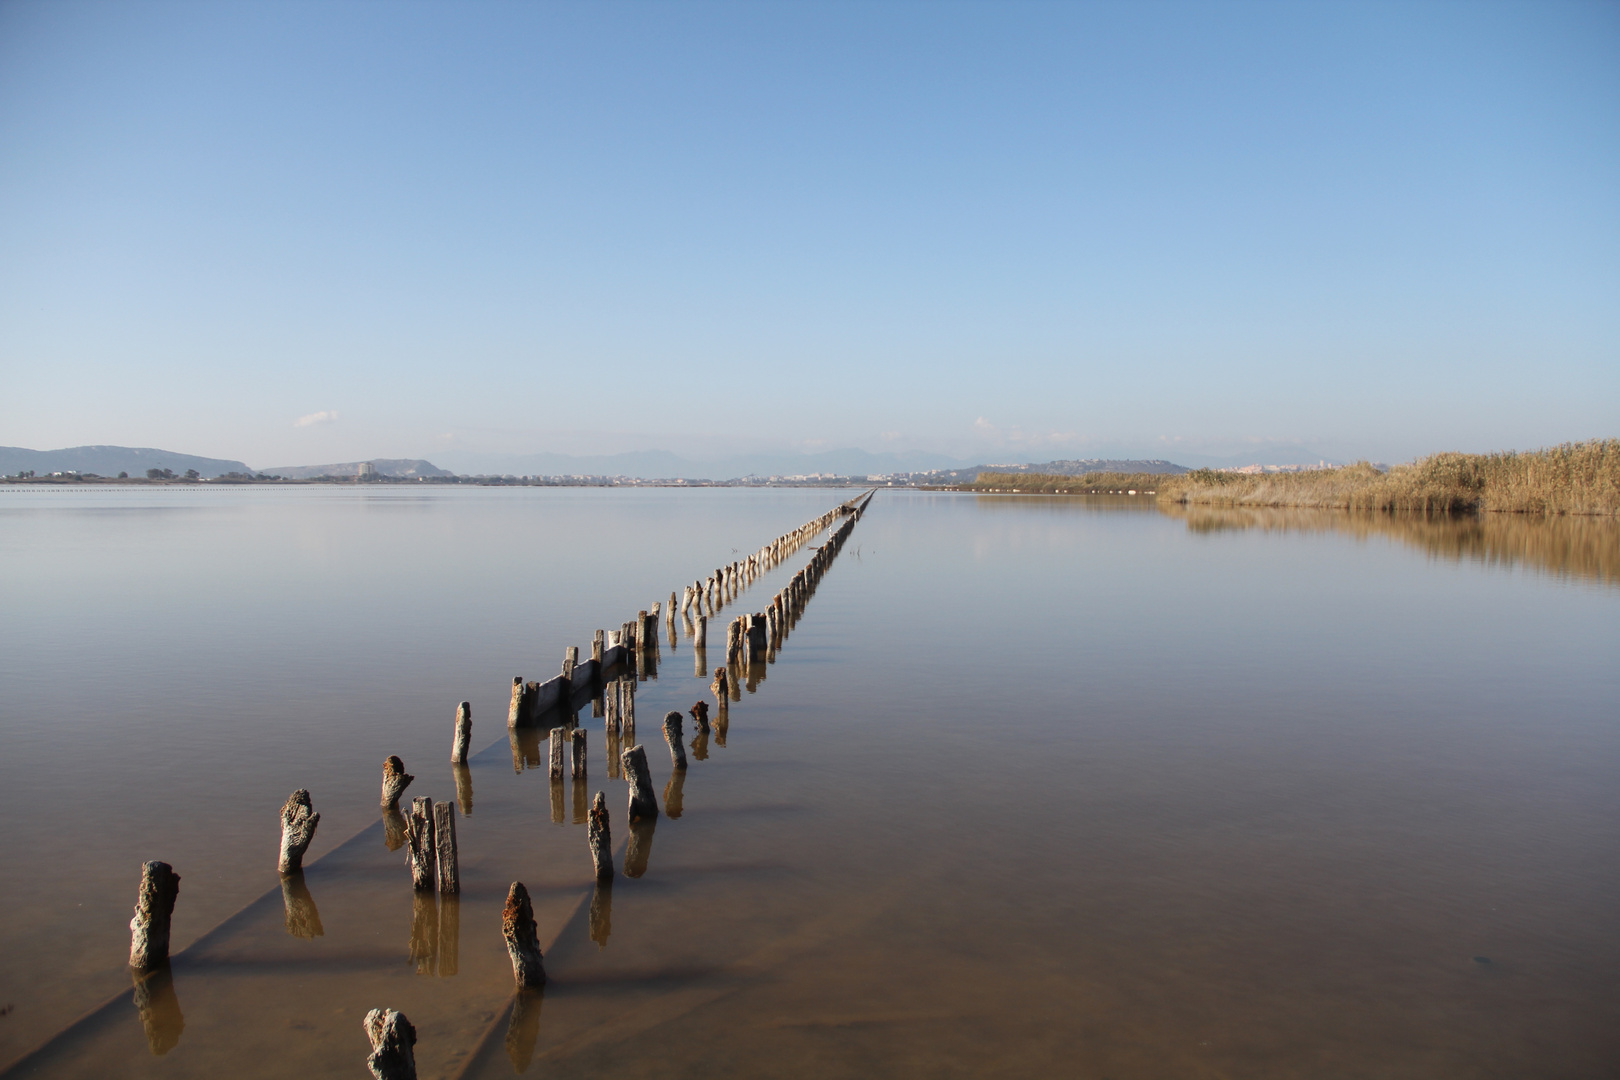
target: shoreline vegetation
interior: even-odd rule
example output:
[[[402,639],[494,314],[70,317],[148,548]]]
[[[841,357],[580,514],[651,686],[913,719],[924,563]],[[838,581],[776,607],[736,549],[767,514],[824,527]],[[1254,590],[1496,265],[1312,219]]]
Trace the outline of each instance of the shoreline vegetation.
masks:
[[[1074,477],[1011,473],[981,473],[974,484],[951,489],[992,493],[1064,494],[1135,494],[1155,497],[1160,503],[1253,508],[1295,508],[1455,514],[1497,513],[1620,516],[1620,439],[1597,439],[1533,451],[1484,454],[1440,453],[1384,471],[1367,462],[1341,467],[1286,473],[1249,474],[1202,469],[1174,475],[1097,473]]]

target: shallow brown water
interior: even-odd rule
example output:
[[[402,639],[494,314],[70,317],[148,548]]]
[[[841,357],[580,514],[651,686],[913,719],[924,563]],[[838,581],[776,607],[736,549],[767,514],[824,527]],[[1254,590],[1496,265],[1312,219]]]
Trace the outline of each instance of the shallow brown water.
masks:
[[[1609,580],[1495,547],[1309,520],[1192,522],[1137,501],[880,494],[761,683],[731,709],[724,747],[713,736],[650,837],[637,837],[646,870],[596,897],[570,788],[557,825],[545,773],[515,769],[503,722],[510,675],[549,676],[568,645],[840,500],[833,492],[518,491],[356,494],[305,488],[0,498],[0,557],[5,558],[3,781],[32,826],[6,830],[0,856],[37,872],[7,877],[0,1058],[15,1058],[130,984],[122,968],[139,861],[165,857],[182,875],[172,987],[147,1007],[159,1054],[127,993],[18,1072],[38,1076],[363,1075],[365,1010],[400,1007],[418,1027],[422,1076],[755,1076],[1600,1076],[1620,1060],[1620,721],[1620,593]],[[374,816],[381,758],[398,752],[418,778],[409,793],[451,798],[450,720],[459,699],[473,700],[475,735],[460,903],[424,912]],[[498,918],[507,883],[520,878],[534,893],[551,984],[514,1008]],[[638,694],[637,712],[662,802],[677,793],[653,721],[708,694],[683,640]],[[323,817],[302,891],[286,899],[273,868],[277,809],[292,787],[309,786]],[[594,789],[606,790],[625,867],[624,783],[606,778],[601,722],[585,714]],[[738,603],[754,611],[802,557]],[[1518,550],[1560,549],[1534,531]]]

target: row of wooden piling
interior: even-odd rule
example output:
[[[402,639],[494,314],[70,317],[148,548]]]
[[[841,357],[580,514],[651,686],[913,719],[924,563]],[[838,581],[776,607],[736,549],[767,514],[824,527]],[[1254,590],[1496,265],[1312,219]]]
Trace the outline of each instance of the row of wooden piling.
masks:
[[[562,672],[552,680],[531,683],[514,677],[508,715],[509,730],[537,726],[542,715],[555,709],[568,713],[576,690],[589,687],[605,708],[608,731],[629,745],[609,765],[610,776],[621,772],[629,787],[628,819],[632,824],[659,816],[644,747],[635,743],[635,676],[655,662],[661,605],[656,602],[613,632],[596,631],[589,660],[581,662],[577,646],[565,650]],[[662,613],[669,622],[672,645],[678,609],[699,652],[706,646],[707,620],[761,575],[776,567],[843,514],[847,519],[761,613],[738,617],[728,626],[727,660],[732,669],[774,652],[872,496],[868,494],[822,515],[687,587],[678,602],[673,590]],[[421,892],[460,893],[454,804],[416,796],[401,831],[414,890]],[[144,863],[131,930],[130,965],[136,977],[137,997],[144,982],[168,967],[171,918],[178,896],[180,877],[167,862]],[[415,1027],[397,1010],[373,1009],[362,1022],[373,1049],[367,1066],[378,1080],[414,1080]],[[502,930],[518,988],[543,986],[546,977],[530,897],[522,882],[513,882],[503,909]],[[284,803],[278,869],[285,882],[298,873],[320,820],[307,789],[298,789]],[[548,773],[558,783],[567,765],[577,784],[587,778],[585,731],[560,725],[549,732]],[[590,808],[587,839],[597,881],[613,878],[610,826],[604,793],[598,791]],[[384,761],[381,800],[385,819],[400,820],[399,800],[413,779],[396,755]],[[464,770],[471,739],[471,707],[464,701],[456,709],[450,761]],[[661,727],[675,771],[686,771],[682,713],[667,712]],[[725,667],[717,670],[719,710],[723,719],[731,695]],[[691,712],[701,732],[708,731],[708,707],[700,701]],[[604,673],[621,665],[631,672],[608,681]]]

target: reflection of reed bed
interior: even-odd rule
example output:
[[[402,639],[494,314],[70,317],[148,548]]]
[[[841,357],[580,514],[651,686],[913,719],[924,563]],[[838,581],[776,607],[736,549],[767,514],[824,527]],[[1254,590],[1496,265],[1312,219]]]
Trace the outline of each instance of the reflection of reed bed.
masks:
[[[1594,440],[1524,453],[1469,454],[1442,453],[1384,472],[1365,462],[1346,467],[1297,473],[1243,474],[1204,469],[1163,479],[1158,489],[1160,501],[1198,504],[1430,512],[1502,512],[1559,515],[1620,515],[1620,439]]]
[[[1093,472],[1080,475],[1032,474],[981,472],[968,490],[1008,491],[1053,494],[1098,494],[1155,493],[1161,482],[1170,478],[1168,474]]]
[[[1506,568],[1523,565],[1545,573],[1609,585],[1620,585],[1620,522],[1602,518],[1571,516],[1484,515],[1430,515],[1391,513],[1351,513],[1273,508],[1160,505],[1165,512],[1186,521],[1189,531],[1200,532],[1251,529],[1347,533],[1361,539],[1377,536],[1392,537],[1435,556],[1458,561],[1468,559]]]

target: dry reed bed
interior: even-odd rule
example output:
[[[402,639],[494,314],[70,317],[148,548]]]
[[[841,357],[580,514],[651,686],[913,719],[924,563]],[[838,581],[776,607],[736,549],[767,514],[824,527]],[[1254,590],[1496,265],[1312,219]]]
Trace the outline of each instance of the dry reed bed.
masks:
[[[1620,438],[1571,443],[1538,451],[1485,454],[1440,453],[1384,472],[1365,462],[1341,468],[1282,474],[1243,474],[1202,470],[1161,478],[1158,497],[1161,502],[1212,505],[1457,513],[1498,512],[1561,515],[1620,515]]]

